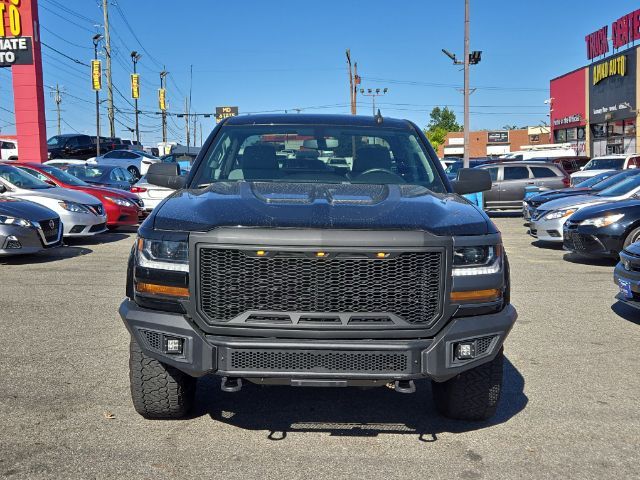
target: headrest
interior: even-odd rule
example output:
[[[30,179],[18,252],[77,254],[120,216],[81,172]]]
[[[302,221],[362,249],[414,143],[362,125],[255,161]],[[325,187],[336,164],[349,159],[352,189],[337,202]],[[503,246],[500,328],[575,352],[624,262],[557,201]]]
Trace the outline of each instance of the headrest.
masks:
[[[379,146],[365,146],[357,149],[355,159],[353,160],[352,173],[361,173],[368,170],[375,169],[380,169],[391,170],[392,164],[390,152],[387,148]]]

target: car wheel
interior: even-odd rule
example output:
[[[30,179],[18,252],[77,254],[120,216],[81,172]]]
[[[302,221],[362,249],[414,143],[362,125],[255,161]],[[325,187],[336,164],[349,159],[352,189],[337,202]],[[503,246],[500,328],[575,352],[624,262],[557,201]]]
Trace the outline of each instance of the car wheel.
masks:
[[[197,379],[190,376],[143,353],[136,341],[132,339],[130,345],[130,384],[132,398],[135,410],[146,419],[175,419],[184,417],[191,409],[194,402]]]
[[[487,420],[496,413],[502,387],[504,355],[502,347],[498,354],[492,361],[461,373],[449,380],[441,383],[432,382],[432,390],[436,407],[440,413],[447,417],[460,420]]]
[[[127,169],[132,176],[134,176],[134,178],[139,179],[141,178],[140,172],[137,167],[133,166],[129,166]]]
[[[628,234],[623,244],[623,248],[625,248],[631,244],[640,241],[640,227],[637,227]]]

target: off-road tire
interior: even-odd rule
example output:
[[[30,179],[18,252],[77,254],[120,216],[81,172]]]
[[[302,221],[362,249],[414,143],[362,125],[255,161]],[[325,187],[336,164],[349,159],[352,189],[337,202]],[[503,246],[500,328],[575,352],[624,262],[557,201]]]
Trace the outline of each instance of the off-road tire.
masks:
[[[441,414],[452,419],[465,420],[487,420],[495,414],[499,402],[502,384],[503,372],[503,349],[501,348],[498,354],[492,361],[464,372],[449,380],[441,383],[432,382],[432,391],[436,407]]]
[[[135,340],[132,339],[130,345],[130,384],[132,398],[135,410],[146,419],[174,419],[181,418],[188,414],[192,407],[194,400],[197,380],[178,370],[144,354]]]

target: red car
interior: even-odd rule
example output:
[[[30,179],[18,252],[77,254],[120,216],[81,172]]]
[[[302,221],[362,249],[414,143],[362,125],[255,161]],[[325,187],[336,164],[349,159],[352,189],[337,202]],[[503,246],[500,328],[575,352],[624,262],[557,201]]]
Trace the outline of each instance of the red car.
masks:
[[[130,226],[139,224],[139,218],[143,216],[143,202],[136,194],[122,190],[104,187],[92,186],[62,170],[55,167],[33,162],[26,162],[22,163],[12,162],[11,164],[48,183],[64,188],[81,191],[94,196],[100,200],[104,206],[107,217],[107,228],[113,229],[122,226]]]

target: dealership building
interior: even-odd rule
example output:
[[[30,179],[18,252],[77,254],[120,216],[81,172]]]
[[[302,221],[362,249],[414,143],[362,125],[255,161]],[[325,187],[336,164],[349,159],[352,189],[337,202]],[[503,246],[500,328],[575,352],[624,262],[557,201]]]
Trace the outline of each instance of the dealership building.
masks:
[[[639,142],[637,124],[640,89],[638,85],[638,72],[640,49],[632,43],[640,39],[640,9],[613,21],[610,30],[608,24],[585,37],[588,65],[553,79],[550,83],[550,118],[552,142],[557,143],[570,143],[579,155],[596,156],[610,154],[632,154],[637,152]]]
[[[512,152],[533,148],[550,143],[550,132],[548,127],[540,126],[534,126],[526,128],[507,130],[498,130],[494,131],[488,130],[471,131],[469,139],[470,158],[498,156]],[[438,152],[439,158],[450,157],[462,157],[464,153],[464,143],[463,132],[448,132],[444,144],[440,145]]]

